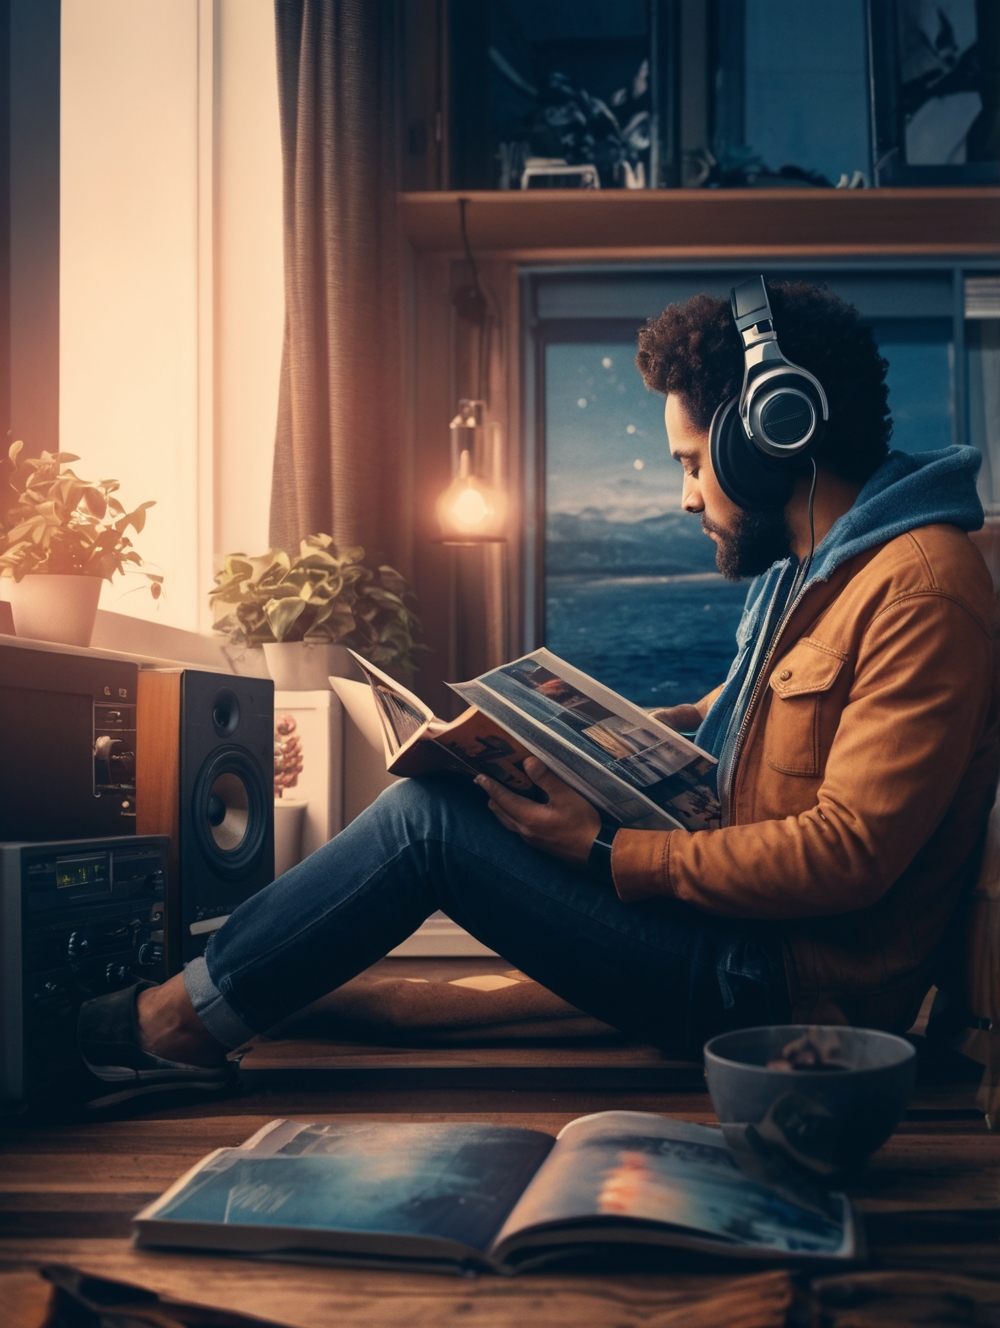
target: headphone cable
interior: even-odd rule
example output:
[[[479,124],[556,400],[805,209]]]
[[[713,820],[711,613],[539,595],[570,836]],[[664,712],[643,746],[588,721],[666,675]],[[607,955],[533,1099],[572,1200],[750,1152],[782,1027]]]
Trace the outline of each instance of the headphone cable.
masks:
[[[789,608],[794,604],[807,579],[815,551],[815,536],[814,503],[817,480],[817,467],[815,459],[811,459],[812,475],[809,495],[808,506],[810,533],[810,549],[807,558],[801,563],[794,580],[787,602]]]
[[[806,575],[813,559],[815,548],[814,502],[818,476],[816,460],[811,458],[812,476],[808,506],[810,530],[810,551],[805,563]]]

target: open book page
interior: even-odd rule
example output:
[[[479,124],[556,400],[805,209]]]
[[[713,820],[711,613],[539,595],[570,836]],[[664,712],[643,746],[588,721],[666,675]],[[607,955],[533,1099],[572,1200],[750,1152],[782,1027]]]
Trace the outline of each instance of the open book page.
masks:
[[[349,651],[368,683],[375,701],[382,730],[387,766],[391,764],[397,753],[423,729],[427,723],[434,720],[433,712],[413,693],[355,652]],[[331,677],[330,684],[340,697],[339,679]],[[346,697],[340,696],[346,707],[350,711]]]
[[[340,701],[344,710],[371,748],[380,753],[385,754],[385,736],[379,708],[369,682],[358,682],[348,678],[330,677],[330,685]]]
[[[694,830],[719,827],[721,812],[714,786],[714,758],[639,708],[543,649],[482,675],[473,683],[453,687],[462,697],[496,719],[528,745],[545,746],[589,786],[612,804],[604,808],[626,824],[635,824],[658,812],[665,813],[667,823]],[[593,772],[596,766],[612,779],[599,780]],[[578,756],[572,762],[566,748]]]
[[[516,1200],[554,1144],[551,1136],[535,1131],[485,1125],[385,1123],[306,1124],[284,1121],[258,1134],[243,1147],[219,1150],[135,1219],[140,1245],[185,1244],[261,1252],[291,1249],[459,1258],[474,1252],[485,1254]]]
[[[496,722],[472,707],[450,723],[437,720],[421,700],[376,668],[355,656],[368,681],[360,684],[347,679],[331,677],[330,682],[348,713],[371,744],[384,750],[389,771],[400,776],[420,775],[436,771],[451,771],[469,775],[486,774],[513,791],[536,800],[544,800],[544,795],[524,772],[523,762],[531,753]]]
[[[577,750],[558,734],[525,714],[476,679],[468,683],[450,685],[462,698],[496,721],[503,730],[514,736],[555,774],[603,812],[625,825],[667,829],[682,828],[680,822],[650,803],[589,756]]]
[[[426,737],[451,762],[451,768],[462,770],[471,775],[485,774],[514,792],[537,801],[545,801],[545,795],[524,772],[524,761],[531,754],[530,750],[491,718],[474,707],[470,708],[449,724],[443,725],[436,721],[427,730]],[[412,773],[420,773],[428,768],[426,752],[414,753],[415,761]],[[411,772],[406,766],[407,753],[401,753],[393,767],[393,773],[406,774]]]
[[[553,1149],[510,1214],[492,1249],[497,1258],[527,1246],[565,1244],[573,1230],[577,1241],[614,1238],[614,1227],[627,1229],[620,1239],[644,1240],[635,1223],[654,1223],[669,1228],[672,1243],[739,1254],[850,1258],[858,1251],[851,1208],[842,1195],[831,1196],[827,1212],[799,1204],[744,1175],[730,1152],[720,1130],[638,1112],[614,1111],[579,1118],[563,1128]]]

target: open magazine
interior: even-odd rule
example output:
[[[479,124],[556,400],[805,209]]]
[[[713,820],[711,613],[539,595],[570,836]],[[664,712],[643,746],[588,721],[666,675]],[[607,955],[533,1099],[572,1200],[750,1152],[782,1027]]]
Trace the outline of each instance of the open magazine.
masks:
[[[671,1246],[734,1258],[849,1260],[863,1256],[863,1235],[856,1215],[843,1194],[790,1194],[752,1180],[740,1170],[720,1130],[648,1113],[613,1110],[572,1120],[555,1139],[538,1131],[484,1124],[334,1123],[271,1122],[240,1147],[213,1151],[134,1219],[135,1242],[140,1246],[197,1248],[268,1256],[441,1269],[484,1268],[510,1273],[601,1246]]]
[[[602,811],[623,825],[657,829],[706,829],[719,827],[721,813],[713,782],[714,758],[649,714],[543,648],[470,681],[450,686],[470,707],[451,723],[438,720],[419,698],[357,654],[353,656],[369,683],[379,721],[388,771],[406,776],[446,770],[487,775],[519,794],[545,800],[522,768],[530,753]],[[357,684],[333,677],[329,681],[349,711],[357,707]]]

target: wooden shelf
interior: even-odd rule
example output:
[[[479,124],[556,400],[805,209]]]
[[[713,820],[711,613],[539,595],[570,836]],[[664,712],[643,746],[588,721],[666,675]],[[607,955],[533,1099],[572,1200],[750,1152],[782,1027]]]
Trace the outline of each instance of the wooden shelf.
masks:
[[[476,252],[521,260],[589,261],[742,256],[871,256],[904,255],[1000,256],[1000,188],[836,190],[812,189],[609,191],[486,191],[404,193],[399,196],[402,230],[417,252],[460,253],[459,197],[468,199],[466,214],[470,241]]]

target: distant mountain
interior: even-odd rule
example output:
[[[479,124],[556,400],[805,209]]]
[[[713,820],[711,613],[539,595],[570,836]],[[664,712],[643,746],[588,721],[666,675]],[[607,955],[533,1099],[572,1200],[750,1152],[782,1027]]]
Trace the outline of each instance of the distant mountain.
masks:
[[[551,575],[579,573],[622,575],[678,575],[716,571],[715,546],[702,531],[699,520],[691,514],[672,512],[633,522],[611,521],[597,509],[589,508],[577,514],[549,513],[546,526],[546,572]]]

